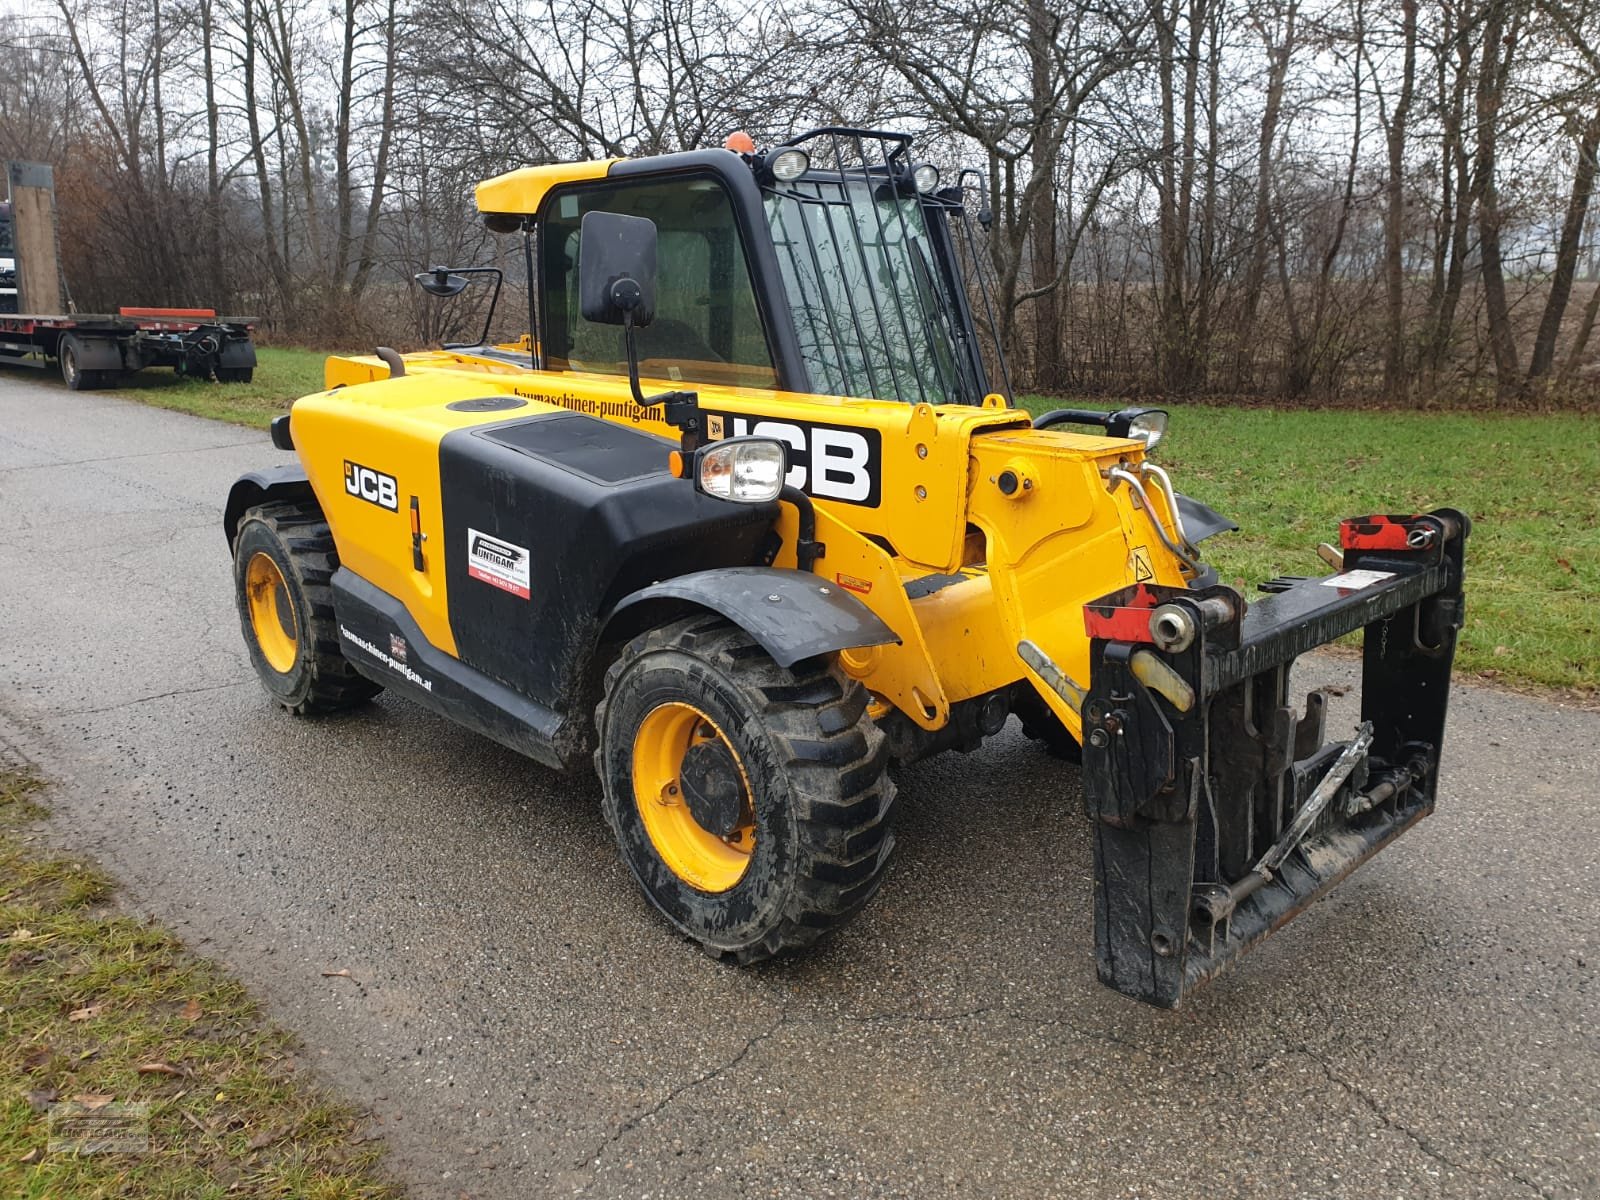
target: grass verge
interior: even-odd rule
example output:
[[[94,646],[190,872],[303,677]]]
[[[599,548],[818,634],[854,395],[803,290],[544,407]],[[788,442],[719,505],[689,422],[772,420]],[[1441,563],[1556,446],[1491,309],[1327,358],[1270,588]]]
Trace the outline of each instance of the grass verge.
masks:
[[[1446,505],[1463,510],[1475,521],[1467,557],[1467,620],[1458,650],[1457,667],[1493,681],[1568,690],[1585,703],[1600,699],[1600,438],[1592,414],[1516,415],[1382,411],[1315,411],[1173,406],[1169,438],[1154,452],[1180,489],[1239,522],[1242,532],[1217,536],[1203,547],[1226,581],[1247,590],[1276,575],[1327,573],[1314,551],[1317,542],[1334,540],[1340,518],[1369,513],[1412,513]],[[1033,398],[1025,403],[1037,413],[1062,402]]]
[[[328,352],[279,347],[257,347],[258,362],[252,381],[246,384],[220,383],[181,376],[166,370],[151,370],[130,375],[112,393],[160,407],[242,425],[265,428],[272,418],[286,411],[295,399],[323,389],[323,371]]]
[[[104,876],[81,862],[41,854],[18,831],[41,813],[33,799],[39,780],[0,765],[0,1020],[6,1036],[0,1046],[0,1194],[6,1197],[141,1200],[238,1196],[316,1200],[386,1200],[399,1194],[376,1173],[377,1146],[362,1141],[353,1112],[325,1097],[296,1071],[296,1046],[288,1035],[267,1025],[244,989],[213,965],[189,955],[171,935],[150,924],[110,913],[104,905],[111,886]],[[71,1146],[99,1138],[106,1150],[81,1154]]]

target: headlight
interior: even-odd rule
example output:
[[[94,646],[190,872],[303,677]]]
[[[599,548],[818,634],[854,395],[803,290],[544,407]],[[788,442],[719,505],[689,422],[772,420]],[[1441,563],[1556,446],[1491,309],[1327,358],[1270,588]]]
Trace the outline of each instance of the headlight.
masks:
[[[781,491],[787,471],[787,448],[785,443],[771,438],[751,436],[728,439],[703,447],[696,453],[694,475],[697,488],[708,495],[744,503],[761,503],[775,500]]]
[[[924,163],[917,166],[913,171],[913,180],[918,191],[925,194],[930,193],[937,187],[939,180],[939,173],[937,167],[931,164]]]
[[[1160,441],[1166,432],[1169,414],[1165,410],[1129,408],[1112,414],[1107,422],[1107,432],[1113,436],[1143,440],[1147,450],[1154,448]]]
[[[809,158],[805,151],[795,148],[786,148],[776,152],[769,157],[766,164],[775,179],[785,183],[792,182],[804,174],[809,169]]]

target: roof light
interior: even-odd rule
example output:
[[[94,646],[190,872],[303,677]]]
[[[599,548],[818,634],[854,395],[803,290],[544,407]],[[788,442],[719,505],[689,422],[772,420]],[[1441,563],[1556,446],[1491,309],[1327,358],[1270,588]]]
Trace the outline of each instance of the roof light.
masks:
[[[918,191],[925,194],[933,192],[938,185],[939,179],[939,170],[932,164],[924,163],[915,167],[912,174],[913,180]]]
[[[725,149],[741,154],[754,154],[756,150],[755,142],[745,130],[737,130],[727,136],[723,144]]]
[[[805,151],[792,147],[779,150],[768,158],[767,166],[776,180],[786,183],[792,182],[804,174],[809,168],[809,158]]]

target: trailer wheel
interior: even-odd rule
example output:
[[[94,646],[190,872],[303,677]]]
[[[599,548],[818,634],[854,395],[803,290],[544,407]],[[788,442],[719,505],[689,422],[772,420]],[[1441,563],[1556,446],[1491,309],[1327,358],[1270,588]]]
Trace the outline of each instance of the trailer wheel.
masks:
[[[99,385],[101,373],[82,369],[81,364],[82,347],[77,338],[65,334],[59,340],[57,347],[58,363],[63,380],[69,390],[78,391],[91,389]]]
[[[717,616],[702,615],[658,628],[631,641],[606,674],[604,698],[595,712],[600,741],[594,759],[603,787],[603,807],[624,858],[651,902],[684,934],[722,959],[751,964],[805,946],[858,911],[878,889],[892,850],[893,784],[887,776],[887,741],[866,713],[867,695],[861,685],[815,660],[785,670],[745,633]]]
[[[219,368],[215,372],[217,381],[224,383],[248,383],[252,381],[253,375],[253,369],[248,367],[242,368]]]
[[[329,581],[338,563],[332,535],[319,509],[312,503],[285,502],[259,505],[246,510],[239,525],[234,547],[236,598],[244,636],[253,665],[265,688],[281,706],[298,715],[336,711],[360,705],[382,690],[381,686],[361,676],[342,654]]]

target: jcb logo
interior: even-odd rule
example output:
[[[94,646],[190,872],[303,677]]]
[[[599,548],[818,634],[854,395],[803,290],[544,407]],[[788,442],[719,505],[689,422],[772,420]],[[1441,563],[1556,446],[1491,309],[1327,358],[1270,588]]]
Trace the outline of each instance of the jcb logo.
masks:
[[[881,438],[878,429],[855,428],[712,413],[708,415],[708,428],[716,438],[719,427],[729,437],[756,435],[778,439],[789,445],[789,470],[784,482],[815,497],[872,507],[879,505],[881,490]]]
[[[344,464],[345,486],[347,493],[391,511],[398,511],[398,489],[395,477],[346,460]]]

